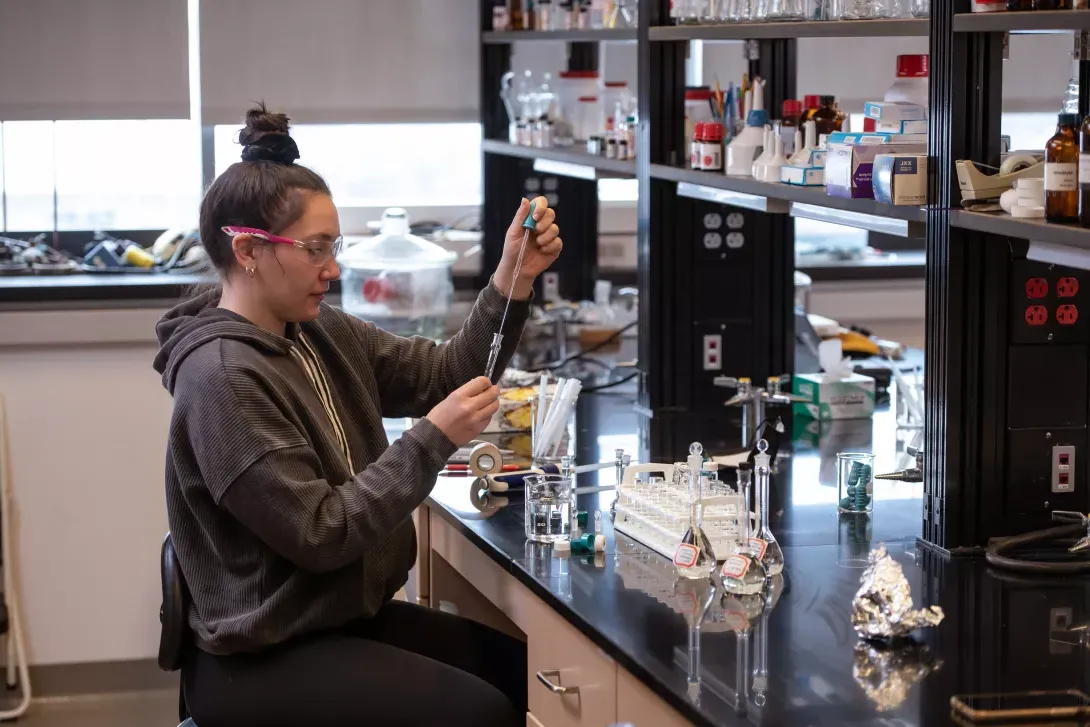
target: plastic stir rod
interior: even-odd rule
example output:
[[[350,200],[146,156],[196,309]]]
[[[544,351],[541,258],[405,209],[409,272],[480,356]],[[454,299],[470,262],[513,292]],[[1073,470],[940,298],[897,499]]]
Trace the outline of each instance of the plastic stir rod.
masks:
[[[519,277],[525,251],[531,231],[535,229],[536,224],[533,216],[535,209],[535,203],[531,202],[528,215],[522,226],[525,230],[515,268],[510,289],[507,298],[500,326],[499,331],[493,334],[488,360],[486,365],[485,376],[491,381],[502,344],[504,327],[513,296],[515,286]]]

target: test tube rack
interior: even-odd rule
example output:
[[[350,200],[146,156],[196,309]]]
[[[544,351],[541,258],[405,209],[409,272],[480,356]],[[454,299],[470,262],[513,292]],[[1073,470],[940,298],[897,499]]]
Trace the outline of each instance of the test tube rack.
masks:
[[[631,467],[626,470],[625,475],[618,487],[613,528],[671,560],[688,527],[690,514],[688,489],[674,484],[673,471],[686,466],[682,463],[672,466],[658,465],[659,469],[650,471],[666,471],[667,479],[661,483],[637,480]],[[734,554],[741,539],[740,513],[745,509],[744,498],[730,486],[708,478],[704,484],[704,495],[699,504],[703,514],[703,527],[718,561],[722,561]]]

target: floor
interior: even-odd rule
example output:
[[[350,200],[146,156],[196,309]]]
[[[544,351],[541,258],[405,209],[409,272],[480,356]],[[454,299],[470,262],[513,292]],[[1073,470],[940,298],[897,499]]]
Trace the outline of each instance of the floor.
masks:
[[[18,720],[19,727],[176,727],[178,699],[176,691],[135,694],[122,694],[68,698],[49,698],[35,701],[26,716]]]

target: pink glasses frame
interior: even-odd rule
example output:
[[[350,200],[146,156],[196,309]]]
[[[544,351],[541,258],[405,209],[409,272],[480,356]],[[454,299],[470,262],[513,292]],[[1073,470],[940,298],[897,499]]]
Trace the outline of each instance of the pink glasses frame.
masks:
[[[309,251],[313,250],[308,243],[272,234],[267,231],[256,228],[237,226],[224,226],[220,229],[226,234],[233,235],[247,234],[271,243],[290,245],[294,247]],[[329,260],[337,257],[343,244],[343,237],[338,237],[330,247],[330,257],[319,262],[310,262],[318,268],[326,264]]]

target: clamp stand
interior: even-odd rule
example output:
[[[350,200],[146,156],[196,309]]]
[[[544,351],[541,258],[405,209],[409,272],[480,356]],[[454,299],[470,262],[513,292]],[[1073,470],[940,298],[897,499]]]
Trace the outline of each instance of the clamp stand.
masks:
[[[767,389],[753,386],[751,379],[747,377],[716,377],[713,381],[713,385],[736,389],[736,394],[725,402],[725,406],[742,407],[742,446],[745,450],[750,447],[757,428],[765,419],[766,406],[788,406],[795,402],[806,402],[806,398],[782,391],[782,386],[791,380],[790,373],[778,376],[770,376],[767,380]]]

